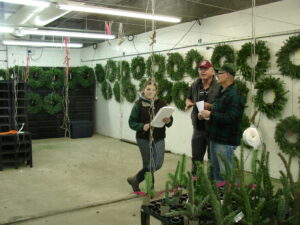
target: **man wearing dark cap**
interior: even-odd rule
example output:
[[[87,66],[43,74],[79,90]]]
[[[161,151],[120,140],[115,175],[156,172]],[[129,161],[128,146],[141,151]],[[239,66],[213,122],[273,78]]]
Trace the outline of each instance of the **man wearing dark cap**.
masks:
[[[234,83],[235,69],[234,65],[228,63],[223,65],[218,71],[218,82],[222,87],[222,89],[209,110],[205,110],[201,112],[202,117],[209,120],[207,128],[210,141],[210,154],[213,179],[219,182],[225,180],[222,176],[225,172],[225,166],[219,155],[220,153],[231,167],[234,151],[239,144],[240,146],[241,134],[241,123],[245,105],[244,98],[239,93]]]
[[[193,83],[189,89],[188,96],[186,100],[186,105],[185,109],[193,108],[191,115],[192,122],[193,126],[193,134],[191,142],[192,148],[192,172],[194,176],[196,172],[195,169],[195,162],[202,162],[207,148],[208,150],[208,158],[210,158],[209,152],[209,148],[207,136],[205,129],[206,121],[202,117],[197,108],[196,103],[199,101],[205,101],[205,109],[209,109],[220,90],[220,87],[217,82],[214,76],[214,70],[212,64],[208,60],[204,60],[200,62],[198,70],[199,72],[199,78]]]

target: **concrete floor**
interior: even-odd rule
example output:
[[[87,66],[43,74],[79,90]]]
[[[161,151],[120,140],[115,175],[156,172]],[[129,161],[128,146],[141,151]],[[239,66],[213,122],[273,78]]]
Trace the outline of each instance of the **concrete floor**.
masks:
[[[131,195],[132,191],[125,178],[136,173],[141,168],[141,159],[137,146],[99,135],[95,135],[90,138],[76,139],[62,138],[38,140],[33,141],[33,168],[23,166],[16,170],[12,168],[6,168],[0,172],[0,224],[45,225],[61,225],[66,224],[79,225],[106,225],[115,224],[136,225],[140,224],[140,214],[141,198]],[[179,156],[174,154],[165,154],[165,161],[162,169],[155,174],[155,186],[157,190],[163,190],[168,173],[175,171],[176,166]],[[152,219],[151,225],[159,225],[159,221]],[[191,167],[189,159],[187,169]]]

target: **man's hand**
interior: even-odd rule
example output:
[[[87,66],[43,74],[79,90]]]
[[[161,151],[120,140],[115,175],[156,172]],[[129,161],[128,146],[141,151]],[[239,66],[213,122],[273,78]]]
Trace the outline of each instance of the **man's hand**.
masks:
[[[165,117],[162,121],[166,124],[170,123],[171,119],[166,117],[166,119]]]
[[[205,120],[206,118],[206,120],[210,118],[211,112],[212,111],[204,110],[202,112],[201,110],[201,115]]]
[[[185,110],[187,110],[191,107],[195,105],[190,99],[187,99],[186,102]]]
[[[150,124],[148,123],[149,124],[144,124],[143,129],[144,131],[148,131],[150,128]]]
[[[211,108],[211,106],[212,104],[205,102],[204,105],[204,109],[206,110],[210,110]]]
[[[201,112],[198,113],[198,118],[199,120],[203,120],[204,119],[201,114]]]

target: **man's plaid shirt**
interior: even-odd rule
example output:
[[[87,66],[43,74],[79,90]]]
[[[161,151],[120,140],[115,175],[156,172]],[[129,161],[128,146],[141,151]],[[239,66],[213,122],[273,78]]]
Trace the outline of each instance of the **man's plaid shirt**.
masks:
[[[208,127],[209,138],[212,140],[222,144],[237,146],[240,145],[241,133],[241,125],[244,109],[245,103],[245,99],[241,96],[236,87],[233,82],[233,84],[229,86],[225,89],[222,89],[216,99],[211,108],[211,113],[210,118],[207,129]]]

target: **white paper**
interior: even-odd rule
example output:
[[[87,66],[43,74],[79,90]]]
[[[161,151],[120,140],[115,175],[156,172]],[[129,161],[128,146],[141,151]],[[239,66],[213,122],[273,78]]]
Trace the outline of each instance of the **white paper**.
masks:
[[[174,107],[167,106],[160,108],[160,109],[153,119],[151,123],[151,126],[160,128],[164,126],[166,124],[163,121],[164,118],[169,118],[175,110],[175,108]]]
[[[199,112],[202,112],[204,109],[204,101],[198,101],[197,103],[196,101],[196,105],[197,107]]]

